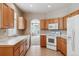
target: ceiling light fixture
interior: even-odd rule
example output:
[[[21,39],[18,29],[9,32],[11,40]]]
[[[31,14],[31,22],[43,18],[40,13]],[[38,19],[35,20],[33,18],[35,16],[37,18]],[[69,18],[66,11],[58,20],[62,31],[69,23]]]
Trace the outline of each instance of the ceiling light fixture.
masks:
[[[52,7],[50,6],[52,5],[48,5],[48,8]]]

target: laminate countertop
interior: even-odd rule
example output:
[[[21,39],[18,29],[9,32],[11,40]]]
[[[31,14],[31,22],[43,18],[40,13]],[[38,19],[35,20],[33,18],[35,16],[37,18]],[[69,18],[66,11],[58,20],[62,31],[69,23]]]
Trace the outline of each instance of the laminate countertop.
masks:
[[[30,39],[30,35],[26,35],[22,36],[10,37],[0,39],[0,45],[14,45],[21,41],[21,40],[25,40]]]
[[[67,40],[67,35],[61,35],[59,36],[56,37],[61,37]]]

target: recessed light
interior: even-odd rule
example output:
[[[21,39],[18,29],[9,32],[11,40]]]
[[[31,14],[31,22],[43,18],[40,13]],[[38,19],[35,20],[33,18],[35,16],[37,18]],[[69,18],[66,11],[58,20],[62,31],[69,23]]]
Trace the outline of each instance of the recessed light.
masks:
[[[52,7],[50,6],[52,5],[48,5],[48,8]]]
[[[33,7],[32,3],[30,6],[31,7]]]

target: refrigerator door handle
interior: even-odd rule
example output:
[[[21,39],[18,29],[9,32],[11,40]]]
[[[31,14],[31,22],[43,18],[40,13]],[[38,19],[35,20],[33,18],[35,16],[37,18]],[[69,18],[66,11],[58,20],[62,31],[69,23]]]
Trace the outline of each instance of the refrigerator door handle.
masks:
[[[73,32],[73,43],[72,41],[73,45],[72,43],[73,48],[73,52],[75,48],[75,32]]]
[[[68,38],[73,38],[69,36],[68,36]]]

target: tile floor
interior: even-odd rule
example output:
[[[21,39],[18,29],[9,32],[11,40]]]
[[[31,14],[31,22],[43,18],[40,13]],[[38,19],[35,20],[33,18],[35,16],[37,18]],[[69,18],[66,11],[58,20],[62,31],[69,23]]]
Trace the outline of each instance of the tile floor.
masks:
[[[39,46],[31,46],[29,50],[27,51],[26,56],[63,56],[63,54],[62,54],[58,51],[51,50],[47,48],[42,48]]]

